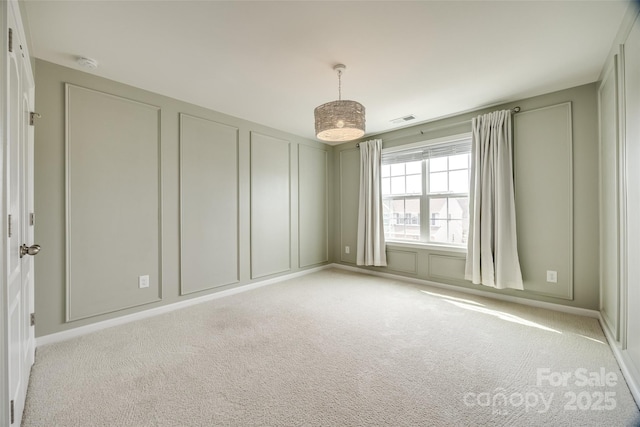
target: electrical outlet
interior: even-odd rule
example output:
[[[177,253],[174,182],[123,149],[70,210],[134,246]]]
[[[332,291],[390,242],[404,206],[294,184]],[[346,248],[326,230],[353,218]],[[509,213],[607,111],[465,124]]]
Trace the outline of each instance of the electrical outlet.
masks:
[[[142,275],[144,276],[139,276],[138,280],[138,284],[139,288],[148,288],[150,283],[149,279],[149,275]]]
[[[345,246],[345,252],[346,254],[350,254],[350,246]]]
[[[547,276],[547,282],[552,283],[557,283],[557,271],[551,271],[549,270],[546,272]]]

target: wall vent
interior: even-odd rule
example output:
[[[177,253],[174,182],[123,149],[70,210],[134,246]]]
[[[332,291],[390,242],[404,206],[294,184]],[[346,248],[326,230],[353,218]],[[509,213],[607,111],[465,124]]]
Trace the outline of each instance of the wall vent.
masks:
[[[406,116],[391,120],[391,123],[396,124],[400,124],[413,120],[415,120],[416,117],[413,115],[408,115]]]

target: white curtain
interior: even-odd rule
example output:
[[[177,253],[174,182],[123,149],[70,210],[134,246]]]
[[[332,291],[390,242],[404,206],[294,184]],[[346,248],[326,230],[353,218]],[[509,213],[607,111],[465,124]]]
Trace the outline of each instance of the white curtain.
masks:
[[[465,269],[465,278],[475,284],[480,284],[500,289],[509,288],[523,290],[523,284],[517,248],[513,171],[512,115],[510,109],[478,116],[472,120],[472,157],[470,186],[468,250]]]
[[[381,193],[381,166],[382,140],[377,139],[360,143],[360,186],[357,243],[357,265],[387,266],[386,258],[383,219],[383,209]]]

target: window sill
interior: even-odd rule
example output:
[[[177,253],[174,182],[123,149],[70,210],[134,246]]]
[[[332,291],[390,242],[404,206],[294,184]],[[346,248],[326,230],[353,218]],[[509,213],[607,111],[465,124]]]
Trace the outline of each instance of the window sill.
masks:
[[[435,250],[444,252],[448,252],[466,254],[467,252],[467,248],[463,246],[457,246],[451,245],[430,243],[418,242],[394,241],[387,241],[386,244],[387,246],[408,248],[430,250]]]

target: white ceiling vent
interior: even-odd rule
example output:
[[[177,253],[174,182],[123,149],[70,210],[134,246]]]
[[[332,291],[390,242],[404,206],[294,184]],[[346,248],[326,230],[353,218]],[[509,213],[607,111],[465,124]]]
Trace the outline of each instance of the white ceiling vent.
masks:
[[[403,117],[391,120],[391,123],[394,124],[401,124],[410,121],[415,120],[416,117],[413,115],[409,115]]]

